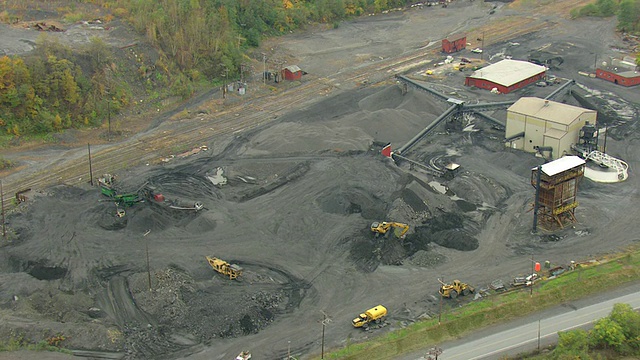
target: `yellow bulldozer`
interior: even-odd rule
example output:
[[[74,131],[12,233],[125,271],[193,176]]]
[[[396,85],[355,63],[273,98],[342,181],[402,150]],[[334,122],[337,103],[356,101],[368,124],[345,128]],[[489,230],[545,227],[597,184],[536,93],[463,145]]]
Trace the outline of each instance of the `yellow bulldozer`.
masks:
[[[459,295],[467,295],[471,293],[475,292],[475,288],[469,285],[458,280],[454,280],[451,284],[444,283],[442,280],[438,279],[441,285],[439,292],[442,297],[454,299]]]
[[[229,277],[229,279],[233,280],[237,278],[242,275],[243,268],[235,264],[230,264],[225,261],[215,257],[206,256],[207,261],[213,269],[219,273]]]
[[[386,235],[391,228],[397,229],[396,233],[395,233],[397,237],[403,239],[408,231],[409,229],[409,225],[401,223],[395,222],[373,222],[371,225],[371,230],[375,235],[377,237],[381,235]]]

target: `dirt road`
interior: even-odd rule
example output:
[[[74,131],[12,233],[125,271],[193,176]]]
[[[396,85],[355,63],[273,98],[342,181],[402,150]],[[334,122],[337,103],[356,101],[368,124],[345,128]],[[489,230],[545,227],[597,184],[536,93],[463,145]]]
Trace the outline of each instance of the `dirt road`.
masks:
[[[49,153],[30,153],[16,159],[37,158],[27,170],[7,177],[7,189],[33,187],[29,201],[7,215],[12,241],[2,248],[0,299],[3,305],[1,335],[17,331],[34,340],[63,332],[70,348],[119,352],[124,358],[228,359],[247,349],[257,358],[283,359],[290,347],[292,354],[305,358],[321,352],[322,319],[331,318],[325,329],[325,350],[385,333],[437,312],[437,278],[460,279],[482,288],[497,278],[506,281],[529,270],[531,256],[560,265],[618,250],[637,241],[634,237],[637,178],[613,186],[582,181],[577,226],[552,234],[532,234],[530,169],[543,161],[535,156],[503,148],[503,131],[477,119],[469,119],[472,131],[455,131],[443,126],[406,154],[424,163],[454,161],[462,165],[462,172],[449,182],[403,164],[397,165],[378,155],[382,143],[404,144],[448,107],[430,95],[413,89],[404,94],[391,77],[401,70],[414,75],[429,62],[442,60],[433,50],[440,38],[460,30],[476,34],[487,24],[521,16],[530,19],[523,28],[540,31],[509,39],[506,33],[497,34],[486,48],[487,58],[502,51],[508,41],[521,43],[511,51],[518,57],[550,41],[571,61],[557,72],[567,78],[592,65],[592,60],[581,57],[587,45],[584,29],[598,27],[602,40],[616,41],[613,19],[568,21],[551,13],[530,17],[529,10],[500,4],[491,15],[489,2],[457,2],[446,8],[421,8],[358,20],[324,32],[290,35],[267,47],[275,53],[286,54],[308,72],[300,86],[275,96],[253,99],[215,114],[203,113],[177,121],[165,121],[124,143],[94,149],[94,173],[115,172],[117,190],[125,194],[149,187],[166,198],[202,202],[205,208],[197,212],[177,211],[149,200],[127,208],[124,218],[115,217],[116,206],[86,183],[85,149],[60,149],[52,159]],[[607,148],[634,167],[638,160],[636,143],[637,95],[587,78],[582,91],[598,90],[597,97],[619,109]],[[390,309],[389,326],[369,333],[353,329],[349,321],[365,309],[382,303]],[[495,95],[462,87],[463,74],[458,72],[432,82],[434,89],[475,101],[496,101]],[[391,238],[375,239],[368,229],[372,221],[404,221],[412,227],[404,242]],[[243,282],[231,281],[213,272],[204,256],[214,255],[244,267]],[[209,150],[185,157],[168,157],[176,144],[207,145]],[[498,100],[548,94],[552,89],[531,88]],[[574,104],[576,100],[567,95],[559,100]],[[601,43],[602,54],[610,50]]]

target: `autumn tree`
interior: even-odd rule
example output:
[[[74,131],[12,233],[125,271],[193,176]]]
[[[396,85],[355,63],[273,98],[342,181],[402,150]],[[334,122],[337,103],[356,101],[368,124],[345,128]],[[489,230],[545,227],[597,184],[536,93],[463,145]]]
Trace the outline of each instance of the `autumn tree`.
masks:
[[[556,360],[587,360],[591,358],[588,354],[589,346],[589,336],[587,332],[581,329],[580,329],[563,332],[559,332],[558,335],[559,336],[557,345],[554,350],[551,357]]]

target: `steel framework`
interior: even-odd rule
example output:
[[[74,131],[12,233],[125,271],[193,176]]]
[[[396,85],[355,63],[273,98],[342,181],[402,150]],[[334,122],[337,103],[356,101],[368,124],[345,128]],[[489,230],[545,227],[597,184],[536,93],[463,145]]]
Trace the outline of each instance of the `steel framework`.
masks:
[[[558,224],[561,229],[568,224],[577,222],[574,214],[575,210],[579,203],[577,197],[578,183],[584,175],[585,164],[582,164],[550,176],[541,170],[538,195],[538,207],[537,211],[538,219],[538,225],[543,228],[549,230],[553,230]],[[539,167],[532,169],[531,180],[531,184],[535,189],[537,184]]]

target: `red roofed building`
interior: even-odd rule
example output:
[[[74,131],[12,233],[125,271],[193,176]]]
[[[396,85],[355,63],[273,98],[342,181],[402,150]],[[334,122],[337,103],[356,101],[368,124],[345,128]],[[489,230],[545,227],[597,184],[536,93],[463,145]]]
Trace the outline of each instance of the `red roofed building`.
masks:
[[[640,84],[640,71],[629,70],[618,72],[600,68],[596,69],[596,77],[624,86],[628,87],[633,86]]]
[[[466,48],[466,44],[467,42],[466,38],[466,34],[456,34],[448,37],[442,40],[442,51],[445,53],[452,53],[457,52]]]
[[[284,75],[284,79],[287,80],[292,81],[299,80],[302,78],[303,72],[297,65],[291,65],[286,67],[285,67],[283,71]]]

